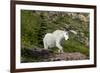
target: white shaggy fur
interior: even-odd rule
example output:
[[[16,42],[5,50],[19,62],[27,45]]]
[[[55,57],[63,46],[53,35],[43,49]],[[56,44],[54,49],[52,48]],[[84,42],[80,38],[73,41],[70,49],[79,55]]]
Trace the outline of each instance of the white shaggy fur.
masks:
[[[43,39],[44,47],[44,49],[46,49],[54,47],[56,47],[60,49],[57,51],[62,53],[63,51],[63,47],[61,46],[61,42],[63,39],[68,40],[69,36],[68,37],[68,32],[60,30],[57,30],[52,33],[47,33]]]

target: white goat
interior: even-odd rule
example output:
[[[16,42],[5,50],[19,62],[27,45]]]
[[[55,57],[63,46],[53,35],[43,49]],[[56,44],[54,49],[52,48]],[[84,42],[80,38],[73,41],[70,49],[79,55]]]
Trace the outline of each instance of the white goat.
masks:
[[[63,53],[63,47],[61,46],[61,42],[63,39],[68,40],[69,37],[68,32],[60,30],[57,30],[52,33],[47,33],[43,39],[44,47],[44,49],[46,49],[54,47],[56,47],[60,49],[57,51]]]

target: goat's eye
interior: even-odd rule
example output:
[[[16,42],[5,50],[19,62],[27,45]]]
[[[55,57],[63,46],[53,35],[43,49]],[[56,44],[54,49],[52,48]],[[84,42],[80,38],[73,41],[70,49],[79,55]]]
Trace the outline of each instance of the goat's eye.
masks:
[[[68,35],[68,33],[65,34]]]

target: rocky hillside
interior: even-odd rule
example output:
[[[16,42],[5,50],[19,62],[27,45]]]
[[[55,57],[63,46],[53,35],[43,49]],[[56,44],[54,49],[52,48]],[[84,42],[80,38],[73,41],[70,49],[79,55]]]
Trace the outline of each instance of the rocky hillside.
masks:
[[[65,52],[70,52],[70,53],[74,52],[78,52],[87,56],[88,58],[89,56],[89,13],[81,13],[77,12],[79,13],[73,12],[65,12],[43,11],[39,11],[25,10],[21,10],[21,49],[28,48],[33,48],[37,47],[39,48],[43,48],[43,41],[42,41],[45,34],[51,32],[55,31],[55,30],[59,29],[63,30],[66,27],[67,28],[71,27],[70,28],[74,30],[79,34],[76,35],[72,35],[74,34],[70,33],[70,37],[69,40],[64,42],[63,47]],[[56,52],[57,48],[55,48],[51,49],[55,52]]]

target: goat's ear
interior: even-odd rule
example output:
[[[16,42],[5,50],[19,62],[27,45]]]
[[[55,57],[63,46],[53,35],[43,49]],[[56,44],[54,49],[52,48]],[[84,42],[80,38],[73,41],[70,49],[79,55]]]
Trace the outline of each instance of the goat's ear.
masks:
[[[66,29],[63,30],[66,31]]]
[[[66,31],[66,27],[62,27],[64,28],[64,31]]]

